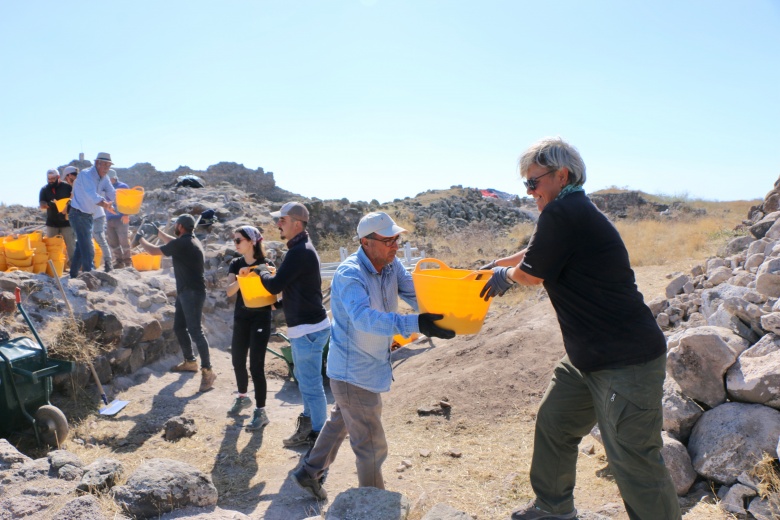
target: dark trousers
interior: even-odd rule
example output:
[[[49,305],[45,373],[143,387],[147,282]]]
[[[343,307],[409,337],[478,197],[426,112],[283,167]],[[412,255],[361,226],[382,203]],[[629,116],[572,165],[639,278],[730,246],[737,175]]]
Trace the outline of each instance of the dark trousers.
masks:
[[[93,227],[93,218],[91,214],[82,212],[72,207],[69,212],[69,221],[76,239],[76,244],[73,258],[71,258],[71,265],[70,278],[76,278],[81,270],[88,272],[93,269],[94,247],[92,239]]]
[[[661,455],[662,442],[661,431],[663,417],[661,403],[665,373],[666,355],[646,363],[591,372],[580,372],[565,356],[557,365],[537,415],[533,454],[530,475],[531,484],[536,496],[536,505],[552,513],[565,513],[572,510],[579,442],[598,421],[610,469],[614,476],[630,520],[674,520],[682,518],[674,486]]]
[[[206,292],[194,291],[183,291],[177,295],[175,304],[174,331],[180,345],[185,360],[196,360],[192,347],[193,340],[201,358],[201,368],[211,368],[209,349],[209,345],[202,328],[202,312],[206,296]]]
[[[267,345],[271,331],[271,310],[262,310],[253,312],[247,317],[234,317],[231,347],[232,364],[234,368],[238,391],[243,394],[247,393],[249,376],[246,365],[248,353],[249,356],[249,368],[254,386],[254,391],[256,406],[260,408],[265,407],[266,403],[267,387],[264,371],[264,365]]]

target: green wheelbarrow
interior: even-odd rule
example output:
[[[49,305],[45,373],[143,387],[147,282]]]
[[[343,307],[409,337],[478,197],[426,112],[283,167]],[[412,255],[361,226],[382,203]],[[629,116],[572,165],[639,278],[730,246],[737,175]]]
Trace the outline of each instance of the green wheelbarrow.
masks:
[[[44,443],[55,448],[63,443],[68,434],[69,429],[66,417],[60,409],[52,405],[49,400],[52,389],[52,376],[71,373],[74,367],[74,362],[49,358],[47,350],[22,306],[20,290],[16,288],[16,306],[30,328],[37,342],[25,337],[9,339],[0,343],[0,437],[22,432],[31,425],[38,444]]]
[[[297,383],[294,373],[294,365],[290,339],[282,333],[278,332],[275,332],[270,335],[281,338],[287,345],[280,347],[279,352],[267,347],[267,351],[273,355],[283,360],[287,364],[289,377],[293,381]],[[321,372],[324,379],[326,377],[327,359],[329,348],[329,339],[328,341],[323,349],[322,366],[322,370]]]

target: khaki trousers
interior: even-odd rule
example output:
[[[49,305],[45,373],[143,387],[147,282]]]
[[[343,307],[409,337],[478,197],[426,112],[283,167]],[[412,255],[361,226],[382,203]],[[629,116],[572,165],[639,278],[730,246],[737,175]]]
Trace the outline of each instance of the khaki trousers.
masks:
[[[339,449],[347,434],[349,434],[351,447],[356,456],[356,463],[359,483],[359,487],[373,487],[384,490],[384,483],[381,467],[387,456],[388,450],[385,434],[381,421],[382,403],[380,394],[368,391],[345,382],[331,379],[330,387],[336,402],[329,417],[320,433],[314,446],[304,460],[303,467],[310,476],[319,479],[335,459]]]
[[[591,372],[581,372],[572,365],[568,357],[564,357],[555,368],[551,382],[542,401],[537,417],[530,480],[535,493],[537,506],[554,513],[566,513],[574,508],[573,496],[579,443],[598,421],[610,469],[615,478],[629,516],[633,520],[679,520],[681,515],[675,489],[661,455],[662,400],[666,355],[662,356],[644,364]]]

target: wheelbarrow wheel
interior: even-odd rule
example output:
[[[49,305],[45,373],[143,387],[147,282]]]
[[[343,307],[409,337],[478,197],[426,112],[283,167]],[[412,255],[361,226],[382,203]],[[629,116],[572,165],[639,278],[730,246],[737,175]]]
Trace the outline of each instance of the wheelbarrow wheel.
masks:
[[[42,405],[35,414],[36,424],[41,441],[52,447],[59,447],[65,440],[69,432],[69,428],[66,417],[60,409],[52,405]]]

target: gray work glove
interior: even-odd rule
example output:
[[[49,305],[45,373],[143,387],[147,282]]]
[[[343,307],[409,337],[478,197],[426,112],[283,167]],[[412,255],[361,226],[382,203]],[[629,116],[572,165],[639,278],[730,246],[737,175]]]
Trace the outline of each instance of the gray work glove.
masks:
[[[444,329],[433,323],[443,318],[443,314],[424,313],[418,314],[418,325],[420,332],[429,337],[434,337],[448,339],[455,337],[455,332],[450,330]]]
[[[496,260],[494,260],[489,263],[479,268],[479,270],[491,270],[497,267]]]
[[[267,264],[263,263],[264,264],[258,264],[260,265],[254,267],[253,270],[258,276],[262,276],[263,272],[264,273],[270,274]]]
[[[496,267],[492,269],[493,273],[491,277],[482,289],[480,293],[480,297],[487,301],[492,297],[498,296],[502,296],[514,283],[508,280],[507,272],[511,267]]]

